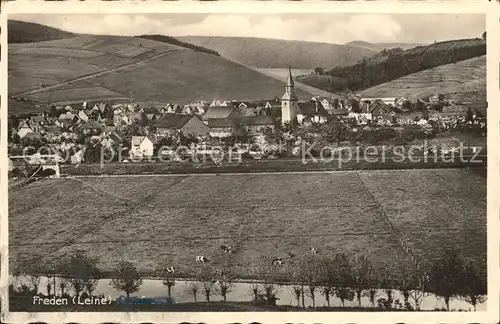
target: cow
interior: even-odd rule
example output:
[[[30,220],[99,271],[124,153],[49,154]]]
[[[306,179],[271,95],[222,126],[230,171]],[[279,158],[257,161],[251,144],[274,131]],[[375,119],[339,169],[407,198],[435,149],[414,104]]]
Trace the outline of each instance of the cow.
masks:
[[[207,258],[204,256],[196,256],[196,262],[199,263],[204,263],[208,262],[208,258]]]
[[[224,244],[223,243],[220,247],[223,252],[232,253],[233,250],[231,249],[233,248]]]
[[[283,265],[284,262],[283,261],[281,258],[275,258],[277,259],[273,259],[272,264],[275,265]]]
[[[310,252],[313,254],[317,254],[318,253],[318,249],[315,247],[311,246],[310,248]]]

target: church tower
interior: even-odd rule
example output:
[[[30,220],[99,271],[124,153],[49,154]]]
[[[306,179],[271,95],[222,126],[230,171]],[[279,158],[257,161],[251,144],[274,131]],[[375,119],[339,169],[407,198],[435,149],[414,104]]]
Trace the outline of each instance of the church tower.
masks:
[[[297,110],[298,100],[294,90],[294,83],[290,66],[289,68],[289,74],[287,80],[285,93],[282,98],[281,101],[282,123],[284,124],[290,122],[296,118],[297,114]]]

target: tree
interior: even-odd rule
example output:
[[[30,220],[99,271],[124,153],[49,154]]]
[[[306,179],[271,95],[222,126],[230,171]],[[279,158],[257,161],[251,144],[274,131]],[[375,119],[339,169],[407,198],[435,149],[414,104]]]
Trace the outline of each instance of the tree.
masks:
[[[341,301],[344,308],[346,300],[351,301],[354,299],[354,291],[349,287],[352,287],[353,282],[351,270],[351,266],[347,257],[344,253],[335,255],[335,259],[337,278],[337,283],[335,286],[335,294]]]
[[[280,279],[280,271],[281,273],[280,265],[276,265],[272,262],[272,258],[271,258],[265,256],[261,258],[259,265],[259,275],[262,282],[262,286],[266,296],[267,301],[272,305],[276,300],[276,296],[278,292],[278,283]]]
[[[370,272],[369,278],[368,280],[369,284],[369,288],[366,290],[364,295],[367,296],[372,304],[372,307],[375,307],[375,301],[378,290],[379,287],[380,289],[380,281],[378,276],[375,270],[373,268]]]
[[[432,266],[429,277],[432,290],[436,295],[443,298],[446,304],[447,311],[449,311],[449,302],[451,298],[460,294],[461,292],[461,278],[463,271],[463,262],[460,258],[455,250],[449,251]]]
[[[168,297],[171,298],[171,293],[172,287],[176,286],[175,285],[175,280],[174,273],[171,268],[172,268],[172,266],[166,259],[159,267],[157,270],[158,276],[162,279],[163,285],[167,287],[168,293]]]
[[[446,96],[442,93],[441,92],[438,96],[438,100],[440,101],[444,101],[445,97]]]
[[[473,122],[474,119],[472,110],[470,106],[469,105],[466,115],[466,120],[469,122]]]
[[[300,269],[301,269],[300,273],[303,278],[302,281],[307,286],[308,290],[307,292],[312,301],[313,307],[315,307],[315,303],[316,289],[318,285],[320,276],[320,263],[318,259],[313,256],[307,256],[302,258],[300,264]]]
[[[361,298],[364,291],[366,289],[369,287],[369,280],[371,276],[371,273],[373,270],[371,263],[366,256],[362,255],[356,257],[351,267],[352,275],[356,296],[358,300],[359,307],[361,307]]]
[[[462,283],[462,291],[460,295],[465,301],[473,306],[475,312],[477,304],[483,303],[486,299],[486,295],[487,287],[486,283],[479,275],[473,263],[469,262],[465,267],[463,272]]]
[[[482,39],[485,41],[486,41],[487,33],[485,30],[482,35]]]
[[[250,288],[253,296],[254,301],[257,301],[258,299],[259,289],[259,285],[256,281],[252,281],[250,284]],[[258,271],[252,269],[248,271],[249,277],[250,278],[257,278],[258,276]]]
[[[331,104],[333,108],[334,109],[338,109],[340,105],[340,103],[338,99],[336,98],[335,98],[332,100],[332,104]]]
[[[72,286],[76,296],[78,297],[82,291],[86,288],[90,289],[89,294],[94,290],[97,284],[97,281],[100,276],[100,272],[97,266],[97,260],[88,256],[83,250],[77,250],[72,253],[67,261],[60,264],[59,266],[63,273],[68,276],[68,281]]]
[[[217,280],[213,278],[215,277],[211,270],[207,268],[206,268],[202,265],[200,269],[200,277],[205,296],[207,302],[210,302],[210,298],[213,293],[214,293],[215,287]]]
[[[402,106],[402,109],[406,112],[411,112],[412,110],[413,105],[412,104],[409,100],[408,100],[404,101],[404,102]]]
[[[320,67],[316,67],[315,70],[314,68],[315,74],[319,75],[323,75],[324,73],[324,69]]]
[[[197,301],[197,296],[200,289],[200,283],[196,280],[191,280],[193,281],[186,282],[186,284],[187,290],[192,294],[195,304]]]
[[[234,286],[234,276],[232,272],[232,270],[228,262],[224,262],[222,266],[219,266],[216,270],[216,276],[219,290],[225,302],[227,298],[227,294],[231,291]]]
[[[327,257],[323,257],[320,261],[320,272],[319,279],[322,286],[321,293],[325,298],[327,302],[328,307],[330,307],[330,298],[334,293],[334,287],[336,280],[336,267],[333,260]]]
[[[287,276],[289,279],[291,284],[290,287],[297,301],[297,306],[300,307],[300,298],[304,291],[304,280],[301,267],[295,262],[289,262],[287,265]],[[303,297],[303,308],[305,303]]]
[[[139,273],[136,268],[131,262],[127,261],[120,261],[117,265],[115,270],[115,274],[111,281],[112,286],[116,289],[120,291],[124,291],[128,298],[133,293],[138,291],[142,285],[143,281]]]
[[[355,99],[351,99],[350,102],[352,112],[359,113],[361,112],[360,102]]]

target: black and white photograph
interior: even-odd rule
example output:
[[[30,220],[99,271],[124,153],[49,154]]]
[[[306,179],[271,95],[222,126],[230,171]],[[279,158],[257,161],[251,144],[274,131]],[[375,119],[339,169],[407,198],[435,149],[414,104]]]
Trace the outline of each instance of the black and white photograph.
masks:
[[[2,116],[2,136],[7,136],[2,179],[8,203],[2,219],[8,240],[8,274],[2,273],[8,298],[2,301],[2,313],[99,313],[190,313],[202,322],[206,312],[239,313],[251,322],[264,322],[252,312],[300,313],[313,318],[314,314],[381,312],[403,320],[406,313],[455,314],[465,321],[499,309],[491,303],[489,256],[489,221],[488,119],[492,109],[487,97],[487,45],[488,33],[486,12],[368,12],[361,10],[306,13],[257,10],[245,12],[128,12],[2,13],[6,88],[1,100],[9,105]]]

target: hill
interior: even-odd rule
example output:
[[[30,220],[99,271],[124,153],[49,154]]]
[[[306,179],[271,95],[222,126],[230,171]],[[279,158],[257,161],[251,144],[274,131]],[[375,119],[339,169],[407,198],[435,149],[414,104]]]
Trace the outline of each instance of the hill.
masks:
[[[25,98],[41,104],[39,109],[33,105],[33,110],[45,109],[47,104],[55,103],[68,104],[91,100],[122,101],[131,99],[142,104],[165,104],[169,102],[182,104],[201,99],[208,100],[219,99],[223,100],[238,99],[243,100],[268,99],[283,95],[284,87],[283,82],[218,56],[189,48],[149,39],[121,36],[78,35],[69,38],[32,43],[9,45],[9,96]],[[26,111],[26,107],[13,102],[10,111]],[[297,88],[297,95],[302,98],[310,98],[311,94]]]
[[[384,50],[371,57],[353,65],[344,67],[336,67],[324,73],[333,77],[330,81],[322,76],[311,75],[302,77],[297,81],[326,90],[341,91],[348,89],[355,91],[359,91],[421,71],[447,64],[461,61],[485,55],[486,53],[486,44],[484,40],[480,39],[464,39],[431,44],[428,46],[420,46],[406,50],[396,49]]]
[[[374,51],[367,49],[343,45],[315,42],[282,40],[261,38],[229,37],[187,36],[177,37],[183,41],[215,50],[223,56],[235,61],[258,68],[285,68],[289,65],[295,69],[313,69],[317,67],[321,67],[326,68],[336,66],[350,65],[355,63],[363,58],[374,54]]]
[[[486,56],[478,57],[429,69],[408,75],[389,82],[378,85],[367,89],[361,92],[361,95],[367,97],[381,97],[404,96],[412,100],[429,96],[440,93],[446,94],[451,98],[458,99],[462,101],[470,101],[475,105],[479,104],[486,105]]]
[[[43,41],[60,39],[74,36],[74,34],[55,28],[39,24],[33,23],[14,20],[8,20],[8,43],[26,43]]]
[[[363,41],[352,41],[345,44],[346,46],[350,46],[354,47],[363,48],[374,51],[378,52],[384,49],[401,48],[404,50],[412,48],[419,46],[423,46],[425,44],[417,43],[371,43]]]

